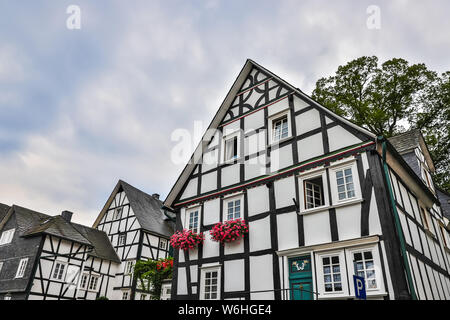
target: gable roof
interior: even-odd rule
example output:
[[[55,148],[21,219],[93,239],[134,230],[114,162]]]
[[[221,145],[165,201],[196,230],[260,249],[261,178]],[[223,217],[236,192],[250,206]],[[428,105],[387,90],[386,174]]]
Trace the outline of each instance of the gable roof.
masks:
[[[150,232],[158,234],[169,238],[174,232],[174,228],[168,218],[168,216],[165,212],[162,201],[142,191],[122,180],[119,180],[105,205],[93,225],[94,229],[99,223],[108,210],[116,194],[121,190],[125,192],[131,207],[141,227],[142,228]]]
[[[415,148],[419,146],[423,153],[429,167],[432,172],[435,170],[431,155],[430,155],[429,151],[422,134],[419,129],[412,129],[410,130],[387,139],[391,143],[400,155],[405,154],[414,151]]]
[[[109,260],[120,263],[120,260],[114,250],[105,232],[71,222],[69,222],[60,216],[52,216],[19,206],[13,204],[11,214],[15,214],[19,234],[24,237],[31,237],[46,234],[93,247],[93,251],[89,255],[100,258]]]
[[[372,140],[376,140],[376,135],[363,128],[356,125],[350,121],[337,115],[325,107],[321,105],[299,89],[293,86],[270,71],[248,58],[247,60],[212,120],[201,140],[195,150],[190,159],[176,181],[165,200],[164,205],[170,208],[189,177],[195,168],[195,166],[202,157],[203,150],[211,140],[214,134],[214,129],[217,129],[225,115],[246,79],[248,75],[254,67],[260,70],[290,89],[297,95],[305,100],[309,103],[338,119],[342,122],[360,132]]]

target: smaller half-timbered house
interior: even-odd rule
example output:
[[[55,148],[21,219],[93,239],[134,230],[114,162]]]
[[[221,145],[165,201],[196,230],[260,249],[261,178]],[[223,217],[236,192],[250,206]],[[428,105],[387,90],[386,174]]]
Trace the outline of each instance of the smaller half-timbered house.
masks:
[[[126,300],[150,300],[150,294],[140,288],[139,283],[133,276],[133,268],[137,260],[155,260],[168,257],[170,249],[169,240],[174,228],[174,217],[162,208],[163,206],[158,194],[150,195],[121,180],[119,180],[95,222],[93,227],[105,232],[108,236],[121,261],[121,265],[115,277],[114,281],[112,298]]]

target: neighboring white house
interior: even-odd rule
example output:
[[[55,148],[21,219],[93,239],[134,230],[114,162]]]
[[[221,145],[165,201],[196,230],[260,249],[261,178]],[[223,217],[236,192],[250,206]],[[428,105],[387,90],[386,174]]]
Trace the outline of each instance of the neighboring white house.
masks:
[[[354,299],[353,274],[366,278],[367,295],[369,299],[409,299],[415,295],[420,299],[450,299],[449,250],[438,230],[448,236],[448,229],[438,229],[443,219],[432,183],[423,183],[431,178],[425,172],[423,180],[413,171],[389,141],[378,140],[375,135],[334,114],[291,85],[251,60],[247,60],[197,148],[163,204],[176,212],[176,230],[188,229],[206,234],[204,243],[196,249],[186,251],[174,250],[175,266],[171,292],[174,299]],[[224,245],[212,241],[208,234],[214,225],[232,218],[244,218],[249,224],[249,234],[242,240]],[[432,168],[431,159],[422,146],[427,161],[419,157],[426,170]],[[386,171],[382,155],[382,146],[387,146]],[[391,198],[385,172],[394,190]],[[399,239],[404,238],[406,243],[403,247]],[[391,201],[397,201],[395,211]]]

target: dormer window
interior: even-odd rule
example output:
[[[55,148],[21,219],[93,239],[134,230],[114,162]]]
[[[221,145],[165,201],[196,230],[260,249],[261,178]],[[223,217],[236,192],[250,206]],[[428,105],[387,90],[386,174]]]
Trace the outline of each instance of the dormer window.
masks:
[[[0,238],[0,245],[2,245],[6,244],[11,243],[12,240],[14,235],[15,229],[10,229],[3,232]]]

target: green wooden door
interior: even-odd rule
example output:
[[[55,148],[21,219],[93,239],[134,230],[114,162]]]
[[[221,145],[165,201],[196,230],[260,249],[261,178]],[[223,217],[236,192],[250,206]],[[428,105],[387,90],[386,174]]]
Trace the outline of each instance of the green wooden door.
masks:
[[[311,259],[310,255],[306,255],[308,256],[303,256],[289,259],[289,273],[290,295],[290,300],[312,300],[313,298],[312,272],[311,265]]]

